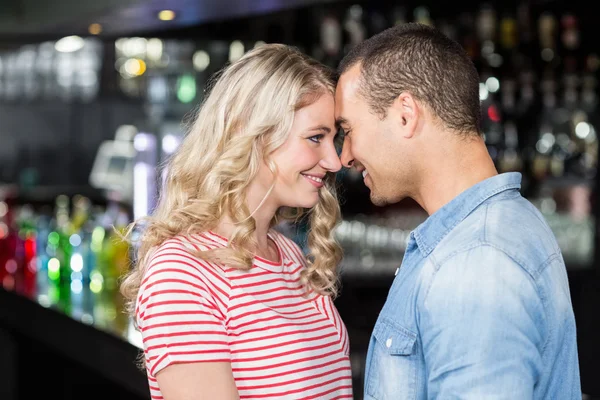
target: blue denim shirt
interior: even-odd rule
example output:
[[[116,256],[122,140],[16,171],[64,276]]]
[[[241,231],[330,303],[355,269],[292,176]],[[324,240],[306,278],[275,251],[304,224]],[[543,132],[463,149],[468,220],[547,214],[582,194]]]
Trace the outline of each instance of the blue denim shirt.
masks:
[[[521,174],[507,173],[489,178],[468,189],[432,215],[411,233],[404,259],[374,328],[368,350],[365,383],[365,399],[540,399],[581,400],[581,394],[575,323],[565,265],[554,235],[537,209],[520,194]]]

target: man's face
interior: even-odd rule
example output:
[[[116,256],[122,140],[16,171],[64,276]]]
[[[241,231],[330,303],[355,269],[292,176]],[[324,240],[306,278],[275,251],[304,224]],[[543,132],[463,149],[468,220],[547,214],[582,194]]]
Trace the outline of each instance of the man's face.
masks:
[[[341,157],[342,164],[347,167],[353,167],[362,173],[364,182],[371,192],[370,197],[373,204],[380,206],[395,203],[408,196],[407,177],[410,177],[410,166],[403,148],[401,127],[394,113],[388,114],[384,120],[372,112],[368,104],[359,91],[361,71],[359,63],[343,73],[337,85],[335,103],[335,112],[336,122],[345,134]]]

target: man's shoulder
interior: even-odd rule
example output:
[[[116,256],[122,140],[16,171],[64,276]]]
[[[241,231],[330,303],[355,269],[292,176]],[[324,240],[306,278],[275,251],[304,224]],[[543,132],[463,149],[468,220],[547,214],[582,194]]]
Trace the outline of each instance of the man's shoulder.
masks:
[[[479,247],[489,252],[499,252],[504,253],[532,275],[536,275],[547,260],[560,255],[559,246],[553,233],[543,216],[528,200],[519,196],[498,201],[493,201],[485,203],[454,228],[452,232],[436,247],[435,258],[441,263],[450,259],[457,254],[470,251]]]

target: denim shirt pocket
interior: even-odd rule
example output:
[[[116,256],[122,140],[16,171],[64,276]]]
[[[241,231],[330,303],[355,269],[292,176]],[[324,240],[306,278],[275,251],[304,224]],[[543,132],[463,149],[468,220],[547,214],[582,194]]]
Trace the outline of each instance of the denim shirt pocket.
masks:
[[[366,393],[370,398],[378,400],[392,399],[415,399],[417,394],[417,371],[419,361],[417,343],[417,334],[386,318],[381,318],[375,325],[372,338],[372,348],[373,354],[366,379]]]

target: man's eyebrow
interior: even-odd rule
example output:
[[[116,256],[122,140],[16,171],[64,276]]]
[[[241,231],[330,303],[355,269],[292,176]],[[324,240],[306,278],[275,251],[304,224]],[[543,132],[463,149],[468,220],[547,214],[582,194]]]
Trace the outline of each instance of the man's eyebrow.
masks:
[[[343,117],[339,117],[337,118],[335,123],[337,127],[340,127],[342,124],[347,125],[349,124],[347,119],[346,119]]]

